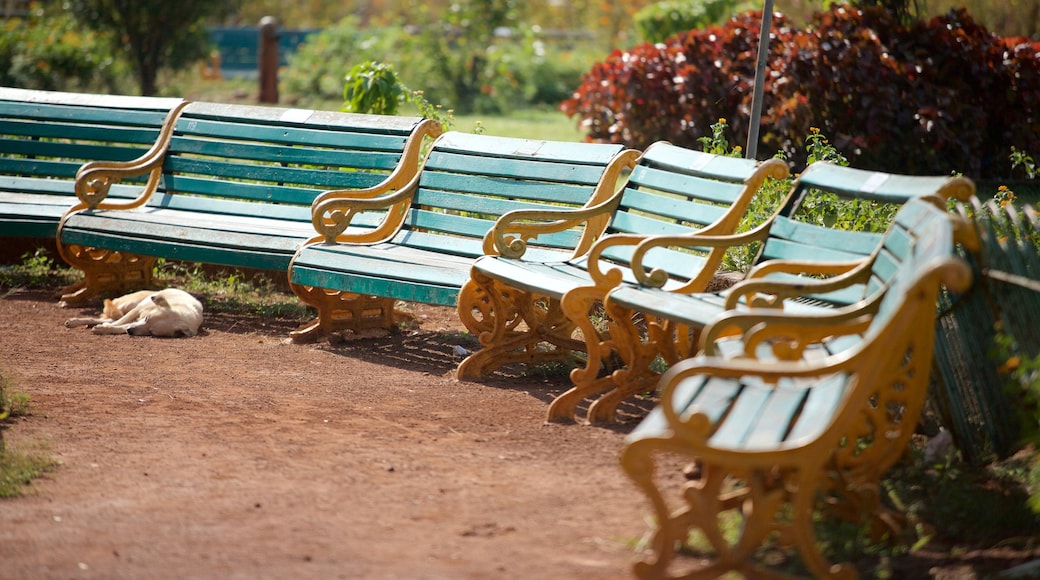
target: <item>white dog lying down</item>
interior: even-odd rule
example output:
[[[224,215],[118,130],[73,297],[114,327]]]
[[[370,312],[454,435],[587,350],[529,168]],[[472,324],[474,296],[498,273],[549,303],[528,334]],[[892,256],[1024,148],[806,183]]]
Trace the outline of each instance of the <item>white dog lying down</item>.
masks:
[[[65,322],[65,327],[92,326],[94,334],[128,334],[136,336],[175,337],[191,337],[197,334],[203,318],[203,308],[200,302],[189,293],[178,289],[166,289],[159,291],[139,291],[110,300],[105,299],[102,318],[72,318]]]

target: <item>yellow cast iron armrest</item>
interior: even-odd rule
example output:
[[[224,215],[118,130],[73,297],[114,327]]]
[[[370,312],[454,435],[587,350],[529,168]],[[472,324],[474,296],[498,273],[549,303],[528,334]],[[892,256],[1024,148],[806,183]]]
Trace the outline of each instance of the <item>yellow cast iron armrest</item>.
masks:
[[[613,198],[596,206],[577,209],[545,210],[513,210],[502,215],[484,237],[483,252],[489,255],[500,255],[507,258],[518,259],[525,253],[528,240],[536,238],[540,235],[562,231],[585,224],[587,228],[592,227],[596,218],[608,218],[599,220],[595,225],[602,223],[600,230],[605,229],[607,221],[620,201],[620,193]],[[579,248],[575,247],[574,256],[580,255]]]
[[[357,191],[358,197],[346,197],[344,192],[337,192],[338,194],[312,206],[312,223],[318,235],[307,243],[319,242],[330,243],[344,242],[355,243],[372,243],[382,241],[394,235],[402,224],[418,186],[420,174],[414,174],[409,182],[399,189],[394,190],[391,183],[385,182],[375,187]],[[355,215],[374,210],[387,210],[382,222],[374,229],[360,234],[344,234]]]
[[[820,342],[825,338],[860,333],[864,331],[872,315],[876,312],[878,301],[863,300],[855,304],[818,313],[785,313],[770,309],[754,309],[737,312],[725,312],[712,321],[702,332],[699,338],[699,350],[707,355],[718,355],[717,344],[720,339],[740,335],[744,349],[744,356],[755,358],[758,346],[765,341],[776,340],[773,350],[773,355],[782,360],[794,360],[800,358],[807,347]]]
[[[362,189],[332,190],[326,191],[317,196],[312,203],[312,212],[316,210],[319,205],[334,199],[344,199],[349,201],[372,198],[383,195],[388,191],[404,188],[414,177],[419,170],[419,165],[422,146],[426,138],[434,139],[442,133],[441,125],[437,122],[426,118],[419,124],[410,137],[401,156],[401,160],[390,175],[381,183],[373,187]]]
[[[815,274],[833,276],[842,274],[858,268],[864,267],[868,262],[864,257],[855,260],[828,262],[784,259],[776,260],[770,260],[754,266],[747,272],[746,279],[761,278],[776,273],[783,273],[809,275]]]
[[[637,281],[644,286],[661,288],[669,279],[667,271],[657,268],[647,272],[643,264],[644,256],[651,250],[657,247],[680,247],[724,249],[763,240],[768,236],[771,219],[753,229],[739,234],[711,236],[698,233],[676,236],[649,236],[638,245],[631,258],[630,266]],[[693,275],[690,283],[674,290],[680,293],[703,290],[692,283],[701,276]],[[606,275],[599,271],[593,272],[590,266],[590,272],[594,278]]]
[[[736,284],[728,290],[725,305],[726,310],[736,309],[742,299],[748,306],[781,308],[785,299],[801,297],[807,294],[819,294],[836,291],[858,283],[865,283],[870,275],[871,259],[865,258],[857,261],[834,263],[790,261],[762,265],[775,266],[770,268],[753,269],[749,272],[746,279]],[[769,280],[755,277],[778,272],[794,274],[805,274],[828,275],[833,277],[824,279],[788,280]]]
[[[434,139],[441,135],[443,130],[438,122],[426,119],[421,122],[408,139],[400,161],[390,175],[382,182],[370,188],[326,191],[317,196],[312,203],[312,222],[318,235],[307,243],[322,241],[328,243],[341,242],[369,243],[381,241],[390,237],[400,228],[418,183],[422,148],[426,138]],[[343,237],[344,233],[356,214],[379,209],[387,209],[386,215],[378,227],[362,235]]]
[[[484,237],[483,250],[486,255],[500,255],[507,258],[518,259],[526,252],[527,241],[543,234],[559,232],[585,224],[585,228],[579,241],[572,253],[572,257],[584,255],[606,229],[621,200],[624,188],[616,188],[617,183],[623,173],[632,169],[639,160],[640,152],[633,150],[625,150],[612,160],[589,201],[581,209],[566,209],[516,210],[508,212],[499,217],[491,230]]]
[[[69,210],[69,213],[83,209],[131,209],[145,204],[158,186],[163,162],[177,119],[182,111],[189,103],[183,101],[168,112],[156,141],[149,150],[136,159],[128,161],[89,162],[80,167],[77,172],[74,185],[76,196],[80,201]],[[149,177],[140,194],[132,200],[124,202],[105,202],[111,186],[125,178],[139,176],[149,172]]]
[[[715,378],[740,378],[750,376],[758,377],[767,383],[774,384],[785,378],[811,378],[843,372],[856,372],[862,364],[858,355],[866,345],[810,362],[804,360],[790,361],[770,361],[766,364],[752,359],[726,359],[718,357],[700,356],[682,361],[672,366],[660,379],[661,390],[659,407],[664,414],[668,425],[673,429],[676,436],[682,439],[705,443],[715,428],[705,415],[696,413],[685,419],[679,417],[674,400],[676,387],[682,383],[681,378],[703,374]]]

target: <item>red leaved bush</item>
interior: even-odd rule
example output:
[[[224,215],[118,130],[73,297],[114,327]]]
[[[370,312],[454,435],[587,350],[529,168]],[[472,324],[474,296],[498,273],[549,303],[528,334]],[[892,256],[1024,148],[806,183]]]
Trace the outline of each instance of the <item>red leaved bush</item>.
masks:
[[[796,168],[805,165],[804,140],[811,127],[819,128],[856,167],[914,174],[940,174],[959,172],[978,178],[998,178],[1010,175],[1010,147],[1040,154],[1040,60],[1036,46],[1024,40],[1003,39],[989,33],[962,10],[907,26],[879,8],[855,9],[839,6],[816,15],[805,30],[794,29],[782,15],[774,16],[765,86],[759,157],[784,150]],[[642,44],[626,52],[616,52],[585,75],[581,87],[560,108],[570,116],[578,118],[589,140],[621,143],[640,149],[659,139],[694,148],[718,118],[727,118],[737,141],[747,134],[761,13],[748,11],[720,27],[691,31],[658,45]]]

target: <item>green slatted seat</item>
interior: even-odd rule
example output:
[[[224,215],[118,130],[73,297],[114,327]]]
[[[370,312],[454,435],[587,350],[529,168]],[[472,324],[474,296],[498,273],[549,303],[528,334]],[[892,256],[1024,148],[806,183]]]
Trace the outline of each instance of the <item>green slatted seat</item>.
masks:
[[[128,168],[100,162],[81,174],[81,203],[62,220],[57,240],[64,259],[86,273],[83,285],[62,299],[67,303],[86,301],[101,292],[150,284],[151,269],[157,257],[240,268],[286,272],[294,252],[315,234],[311,206],[318,200],[344,190],[365,192],[368,196],[393,191],[409,181],[417,170],[423,137],[439,134],[438,124],[415,117],[363,115],[308,110],[193,102],[178,117],[166,148],[147,161]],[[108,189],[112,183],[146,179],[132,202],[114,200]],[[352,227],[360,230],[373,229],[375,221],[358,220]]]
[[[145,155],[158,142],[162,128],[183,104],[182,99],[86,94],[40,91],[0,87],[0,236],[52,239],[62,215],[76,203],[75,182],[77,173],[84,164],[93,161],[130,162]],[[111,192],[112,197],[132,198],[139,186],[125,185],[114,187]]]
[[[832,566],[820,549],[812,530],[819,512],[857,522],[872,521],[877,534],[899,532],[900,514],[882,506],[880,477],[904,454],[927,397],[935,335],[936,304],[941,283],[961,293],[971,284],[971,270],[954,252],[955,235],[970,234],[967,224],[946,212],[941,200],[920,198],[905,202],[883,243],[886,259],[873,261],[876,279],[884,279],[887,288],[874,311],[857,317],[807,320],[796,315],[764,317],[742,334],[743,355],[734,357],[700,355],[677,362],[659,379],[660,403],[626,438],[621,455],[622,468],[652,504],[654,524],[635,572],[639,578],[675,577],[679,567],[688,578],[718,578],[733,570],[748,578],[767,577],[766,562],[756,557],[763,545],[773,541],[797,547],[812,578],[854,578],[852,565]],[[844,335],[853,339],[813,359],[785,360],[777,356],[755,357],[761,346],[784,345],[779,352],[801,358],[802,349],[828,336],[831,348]],[[703,532],[712,548],[695,562],[678,563],[677,552],[693,529]],[[676,453],[680,462],[697,461],[701,471],[696,479],[677,486],[675,478],[654,476],[659,467],[675,465]],[[738,531],[739,538],[728,537],[723,528]]]
[[[596,379],[597,368],[585,368],[584,380],[552,402],[549,411],[550,420],[572,417],[579,402],[592,398],[586,418],[590,421],[613,421],[618,405],[635,394],[651,390],[659,378],[656,364],[661,358],[668,365],[697,351],[701,329],[726,311],[745,308],[750,301],[757,307],[781,308],[788,313],[809,317],[846,306],[851,317],[861,308],[871,308],[880,288],[886,287],[886,255],[877,253],[883,233],[843,230],[798,220],[800,205],[827,193],[846,200],[867,200],[902,205],[908,200],[928,196],[966,200],[975,195],[972,181],[958,177],[907,176],[862,170],[817,162],[805,170],[794,183],[786,201],[772,218],[750,232],[729,236],[692,236],[687,243],[723,249],[758,241],[762,245],[746,278],[727,292],[715,293],[675,291],[659,284],[620,285],[606,296],[605,311],[613,322],[610,339],[596,346],[620,354],[625,368]],[[668,238],[649,239],[636,250],[637,269],[646,271],[652,268],[643,258],[652,254],[657,246],[671,243]],[[643,280],[650,280],[652,275],[644,272]]]
[[[499,221],[493,237],[497,252],[476,261],[458,305],[459,314],[469,330],[480,338],[482,349],[467,357],[458,368],[459,379],[476,378],[513,362],[532,363],[565,359],[575,350],[586,351],[585,344],[576,337],[597,335],[589,314],[592,305],[600,301],[618,281],[605,274],[615,267],[627,284],[639,283],[628,264],[635,246],[647,236],[681,237],[696,232],[719,235],[733,234],[765,179],[784,179],[789,172],[785,164],[777,159],[764,162],[708,154],[660,142],[648,147],[620,192],[601,207],[582,211],[516,212]],[[610,243],[597,245],[597,250],[547,262],[522,251],[527,247],[516,242],[510,230],[518,222],[543,220],[546,230],[565,228],[579,219],[599,219],[610,218],[605,232]],[[653,266],[668,274],[666,285],[673,290],[694,291],[706,288],[724,255],[703,248],[667,247],[650,256]],[[573,304],[560,303],[566,294]]]
[[[323,222],[322,235],[301,249],[293,260],[290,277],[296,295],[319,310],[319,318],[293,334],[295,340],[304,341],[336,331],[386,327],[392,324],[395,300],[454,306],[474,260],[494,249],[484,238],[499,217],[511,211],[582,207],[602,201],[613,195],[620,175],[632,166],[638,153],[615,145],[545,141],[448,132],[436,140],[415,182],[384,199],[358,200],[344,196],[316,207],[316,222]],[[557,259],[590,244],[606,223],[594,223],[587,228],[571,227],[538,238],[531,248],[533,254]],[[374,233],[353,233],[342,230],[370,211],[388,209],[387,218]]]

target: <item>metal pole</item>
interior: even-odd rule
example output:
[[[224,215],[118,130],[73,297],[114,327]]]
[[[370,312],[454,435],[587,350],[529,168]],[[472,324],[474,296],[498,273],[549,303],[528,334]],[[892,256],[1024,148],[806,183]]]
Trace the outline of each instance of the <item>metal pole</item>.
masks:
[[[765,0],[764,5],[761,26],[751,109],[751,114],[745,158],[754,160],[757,156],[763,94],[770,37],[773,6],[773,0]]]

